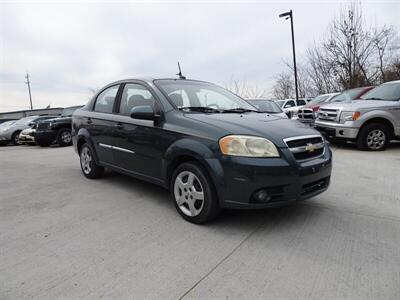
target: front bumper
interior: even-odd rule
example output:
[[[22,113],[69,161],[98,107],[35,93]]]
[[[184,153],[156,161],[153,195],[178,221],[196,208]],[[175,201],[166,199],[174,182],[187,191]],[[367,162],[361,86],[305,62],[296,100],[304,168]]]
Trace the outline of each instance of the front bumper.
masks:
[[[221,167],[214,180],[220,200],[220,205],[222,208],[245,209],[265,208],[269,207],[285,205],[296,201],[303,200],[313,197],[323,192],[328,188],[330,180],[332,164],[332,154],[327,144],[324,153],[318,157],[309,160],[297,161],[288,149],[281,149],[284,155],[279,158],[261,158],[227,157],[221,158]],[[255,196],[261,191],[266,192],[271,197],[266,201],[258,201]]]
[[[349,139],[356,139],[359,131],[359,127],[344,126],[344,124],[334,123],[330,122],[326,122],[318,121],[318,119],[315,123],[315,128],[326,135],[329,136],[340,138]]]
[[[22,134],[22,132],[19,136],[19,142],[22,143],[35,143],[35,137],[27,134]]]
[[[36,141],[39,143],[50,143],[54,141],[56,137],[56,132],[52,130],[39,130],[41,131],[36,131],[35,136]]]

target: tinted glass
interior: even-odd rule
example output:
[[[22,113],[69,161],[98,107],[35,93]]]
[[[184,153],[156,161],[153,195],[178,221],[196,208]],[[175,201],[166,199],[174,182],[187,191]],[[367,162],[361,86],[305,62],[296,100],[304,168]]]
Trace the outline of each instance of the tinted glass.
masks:
[[[256,111],[255,108],[236,95],[218,86],[204,82],[176,80],[157,80],[156,83],[168,96],[177,108],[188,107],[206,107],[224,110],[240,108]]]
[[[301,99],[300,98],[297,102],[298,106],[306,105],[306,101]]]
[[[288,101],[287,101],[284,107],[287,108],[288,107],[292,107],[296,106],[294,101],[292,100]]]
[[[282,111],[280,107],[274,101],[270,100],[247,100],[250,104],[256,107],[259,111],[271,113],[281,113]]]
[[[107,113],[112,113],[116,95],[118,91],[119,85],[115,86],[113,86],[105,90],[101,93],[98,96],[95,104],[94,111],[98,112]]]
[[[82,107],[80,106],[78,107],[70,107],[64,108],[63,112],[62,113],[62,117],[71,117],[74,111]]]
[[[124,88],[123,93],[121,98],[120,109],[120,114],[130,116],[132,108],[138,106],[142,106],[149,105],[153,107],[154,103],[154,99],[151,94],[149,90],[145,87],[141,85],[137,84],[126,84]]]
[[[26,124],[30,124],[28,123],[38,118],[37,116],[29,116],[31,117],[26,117],[19,120],[14,123],[17,125]]]
[[[400,99],[400,82],[396,82],[396,83],[383,84],[373,89],[362,96],[361,99],[368,100],[380,100],[395,101]]]

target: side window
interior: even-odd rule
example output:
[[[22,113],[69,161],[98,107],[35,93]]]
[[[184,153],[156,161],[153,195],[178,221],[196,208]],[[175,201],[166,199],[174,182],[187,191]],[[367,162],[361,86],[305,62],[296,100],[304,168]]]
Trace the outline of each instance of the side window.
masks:
[[[294,101],[292,100],[288,101],[287,101],[284,107],[285,108],[293,107],[296,106]]]
[[[113,86],[105,90],[101,93],[98,96],[95,104],[94,111],[104,113],[112,113],[115,99],[118,91],[119,85],[115,86]]]
[[[301,106],[306,105],[306,101],[302,99],[299,99],[297,102],[298,106]]]
[[[121,99],[120,108],[120,114],[130,116],[132,108],[139,106],[149,105],[153,107],[155,101],[150,92],[147,88],[139,84],[130,83],[125,85]]]

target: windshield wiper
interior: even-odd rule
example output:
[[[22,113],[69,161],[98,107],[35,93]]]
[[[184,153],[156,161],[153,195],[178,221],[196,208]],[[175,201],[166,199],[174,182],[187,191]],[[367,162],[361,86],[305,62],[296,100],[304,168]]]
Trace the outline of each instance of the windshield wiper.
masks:
[[[364,99],[366,100],[384,100],[384,99],[377,97],[373,97],[369,98]]]
[[[188,106],[186,107],[180,107],[179,110],[184,110],[193,111],[209,113],[215,113],[215,112],[219,113],[220,111],[220,110],[209,107],[197,106]]]
[[[220,111],[223,113],[241,113],[252,112],[261,113],[260,111],[256,110],[247,109],[243,108],[234,108],[232,109],[227,109]]]

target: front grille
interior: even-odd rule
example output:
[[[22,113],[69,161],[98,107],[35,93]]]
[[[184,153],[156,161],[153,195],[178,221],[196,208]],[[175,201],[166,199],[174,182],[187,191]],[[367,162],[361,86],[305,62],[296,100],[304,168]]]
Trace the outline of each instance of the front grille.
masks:
[[[302,186],[301,196],[305,196],[311,193],[324,189],[329,186],[330,177],[325,177],[325,178],[309,183],[306,184]]]
[[[314,135],[312,136],[295,137],[284,139],[284,141],[293,155],[297,160],[304,160],[313,158],[322,155],[324,152],[325,143],[322,137],[318,135]]]
[[[310,121],[314,120],[314,114],[312,109],[304,108],[303,109],[299,109],[298,113],[298,117],[300,121],[304,120],[305,121]]]
[[[318,114],[318,118],[319,120],[328,121],[338,121],[339,110],[335,109],[321,108]]]
[[[49,124],[50,123],[44,122],[40,122],[36,124],[38,125],[37,126],[36,128],[40,130],[40,129],[44,130],[42,129],[47,129]]]

